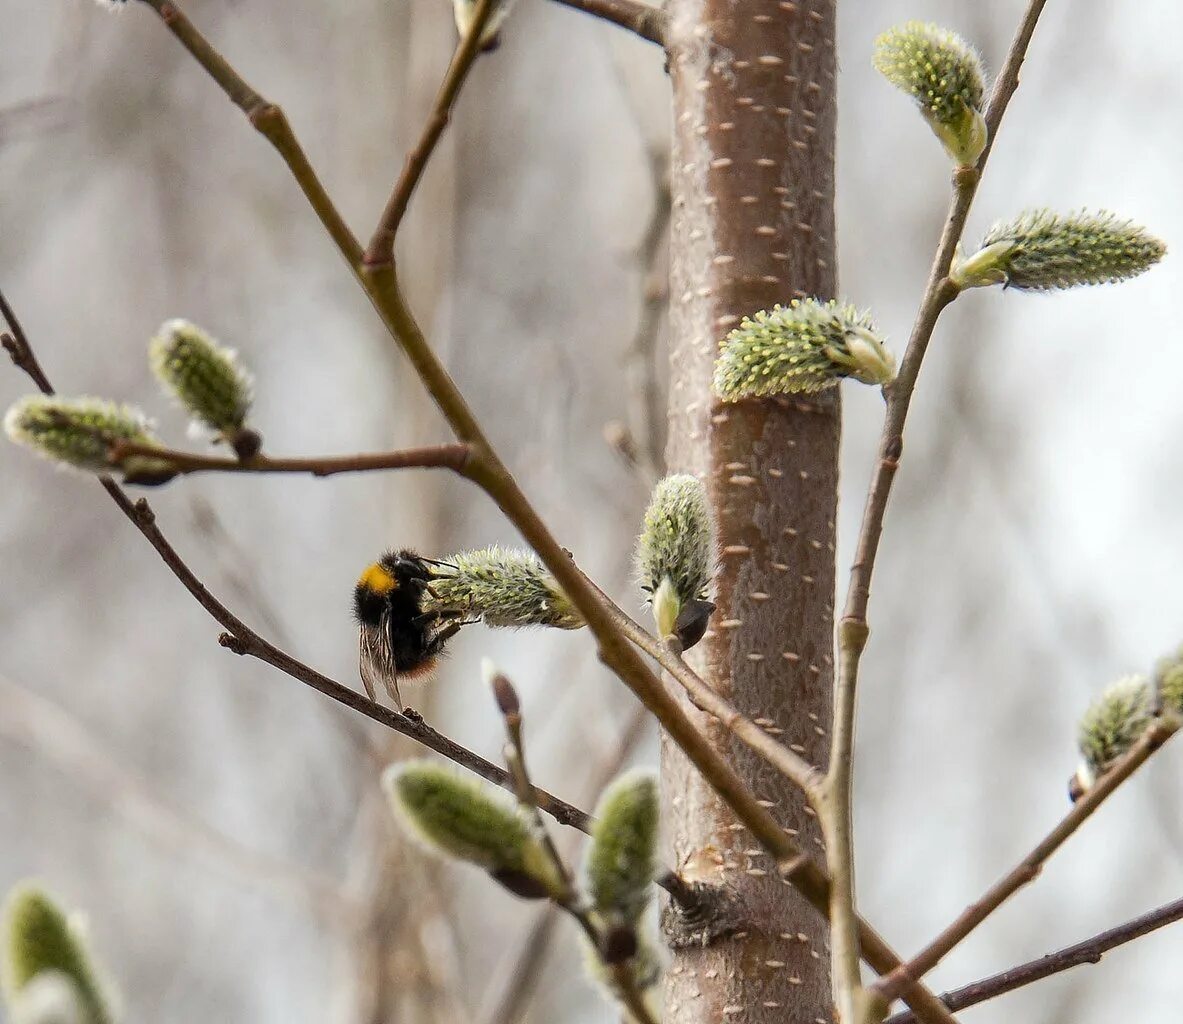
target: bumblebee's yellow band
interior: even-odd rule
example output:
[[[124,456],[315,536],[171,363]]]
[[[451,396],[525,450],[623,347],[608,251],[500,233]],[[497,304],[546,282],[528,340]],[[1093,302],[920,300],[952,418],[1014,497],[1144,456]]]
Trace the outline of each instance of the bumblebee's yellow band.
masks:
[[[398,582],[389,572],[378,563],[373,563],[365,570],[358,581],[358,585],[363,587],[370,591],[379,595],[389,594],[398,588]]]

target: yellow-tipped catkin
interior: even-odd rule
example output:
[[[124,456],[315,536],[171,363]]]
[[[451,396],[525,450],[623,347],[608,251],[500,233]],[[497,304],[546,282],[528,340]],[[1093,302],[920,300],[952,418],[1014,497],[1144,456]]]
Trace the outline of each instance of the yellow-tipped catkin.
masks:
[[[635,552],[636,576],[641,587],[649,596],[660,636],[679,635],[687,648],[700,638],[713,607],[706,599],[716,561],[713,519],[703,483],[689,474],[673,474],[662,479],[656,485],[645,513]]]
[[[560,891],[552,866],[538,840],[534,837],[520,807],[500,791],[470,781],[445,768],[429,762],[415,761],[389,767],[383,775],[383,784],[397,817],[431,850],[481,867],[516,894],[527,897],[540,897]]]
[[[885,32],[876,40],[873,61],[875,68],[892,83],[914,99],[927,122],[954,161],[960,165],[975,165],[987,141],[987,128],[981,111],[985,89],[985,77],[980,58],[974,49],[958,35],[933,24],[912,21]]]
[[[957,259],[949,277],[961,288],[982,287],[997,284],[1024,290],[1049,290],[1122,281],[1141,274],[1160,261],[1166,251],[1165,244],[1132,222],[1120,220],[1111,213],[1082,211],[1064,216],[1046,210],[1026,211],[1012,221],[995,224],[986,235],[978,251],[966,259]]]
[[[111,997],[92,962],[79,929],[44,890],[32,883],[24,883],[13,889],[6,900],[3,913],[3,958],[0,964],[0,988],[14,1019],[69,1019],[68,1014],[75,1014],[80,1024],[110,1024],[114,1019]]]
[[[172,319],[163,324],[149,344],[149,359],[152,370],[162,385],[188,412],[196,423],[230,442],[244,428],[253,398],[253,383],[250,374],[241,367],[234,351],[222,345],[194,323],[181,319]]]
[[[1076,786],[1080,792],[1087,791],[1109,767],[1130,749],[1150,724],[1153,716],[1151,688],[1143,675],[1130,675],[1109,685],[1086,710],[1078,725],[1078,745],[1081,756],[1081,764],[1076,777]]]
[[[650,773],[638,771],[623,774],[607,788],[597,804],[593,829],[584,864],[587,891],[595,910],[608,921],[636,925],[649,902],[656,866],[656,855],[659,830],[659,804],[655,779]]]
[[[879,337],[869,316],[852,306],[809,298],[747,316],[724,340],[714,372],[714,393],[727,402],[746,398],[793,393],[814,393],[832,386],[847,376],[868,384],[885,384],[895,378],[895,359]]]
[[[123,473],[126,479],[141,483],[161,483],[175,475],[167,462],[140,455],[126,457],[116,464],[111,461],[112,446],[121,441],[158,447],[159,442],[151,433],[149,421],[139,410],[101,399],[30,395],[12,404],[5,417],[4,426],[9,438],[60,464],[100,474]]]
[[[425,601],[425,607],[432,610],[455,612],[480,619],[490,627],[514,627],[545,626],[567,629],[580,628],[585,621],[544,565],[532,553],[492,546],[487,548],[460,553],[433,567],[433,576]]]

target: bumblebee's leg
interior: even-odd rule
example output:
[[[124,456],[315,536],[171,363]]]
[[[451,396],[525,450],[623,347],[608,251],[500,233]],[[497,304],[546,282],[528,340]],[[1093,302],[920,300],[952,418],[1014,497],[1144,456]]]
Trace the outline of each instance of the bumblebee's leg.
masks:
[[[426,651],[431,657],[440,653],[447,642],[459,632],[462,627],[473,623],[469,621],[454,621],[449,622],[436,632],[426,646]]]

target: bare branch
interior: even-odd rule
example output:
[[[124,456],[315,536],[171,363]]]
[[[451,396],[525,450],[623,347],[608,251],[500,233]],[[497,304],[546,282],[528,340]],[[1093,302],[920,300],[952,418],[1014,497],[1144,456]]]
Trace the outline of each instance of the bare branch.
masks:
[[[1178,899],[1096,935],[1033,960],[943,994],[939,997],[953,1012],[973,1006],[1082,965],[1100,963],[1107,952],[1183,919],[1183,899]],[[884,1024],[914,1024],[916,1018],[911,1011],[903,1011],[885,1020]]]
[[[363,257],[366,266],[392,265],[394,260],[394,244],[398,229],[414,192],[438,143],[450,121],[453,109],[463,86],[481,51],[481,38],[486,25],[500,0],[478,0],[472,22],[456,48],[419,140],[408,156]]]
[[[1155,721],[1133,747],[1100,778],[1074,805],[1072,809],[1017,865],[960,915],[917,955],[878,981],[873,987],[889,1000],[896,998],[905,982],[919,980],[1017,891],[1037,878],[1044,864],[1106,800],[1127,779],[1180,728],[1181,721],[1172,714]]]
[[[662,9],[632,0],[557,0],[562,4],[632,31],[642,38],[664,48],[666,43],[668,16]]]
[[[111,447],[110,460],[117,467],[125,457],[144,456],[168,462],[178,475],[204,472],[302,474],[323,477],[344,473],[413,468],[447,468],[463,475],[470,452],[469,445],[459,443],[447,444],[376,453],[364,453],[355,455],[279,458],[260,454],[246,459],[211,456],[117,440]]]

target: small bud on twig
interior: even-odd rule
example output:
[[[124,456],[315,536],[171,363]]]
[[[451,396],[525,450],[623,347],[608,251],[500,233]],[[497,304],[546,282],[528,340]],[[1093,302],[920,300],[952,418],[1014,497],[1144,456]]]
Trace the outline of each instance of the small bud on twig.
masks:
[[[706,598],[715,565],[714,529],[704,485],[694,477],[686,474],[675,474],[663,478],[655,486],[645,514],[635,556],[637,577],[641,588],[649,594],[658,631],[662,637],[677,635],[686,650],[700,639],[714,606]]]
[[[584,865],[588,892],[595,909],[608,920],[633,925],[637,923],[647,906],[655,873],[659,820],[659,806],[655,780],[650,773],[630,772],[621,776],[607,788],[597,805],[593,830]]]
[[[1048,290],[1122,281],[1145,272],[1165,255],[1166,245],[1129,221],[1121,221],[1109,212],[1090,213],[1085,211],[1062,216],[1046,210],[1026,211],[1014,220],[994,225],[984,238],[980,250],[969,257],[956,259],[949,278],[961,289],[1001,284],[1015,289]]]
[[[811,299],[793,300],[788,307],[777,306],[746,318],[726,337],[714,372],[714,391],[724,401],[737,401],[744,398],[793,393],[814,393],[832,386],[846,376],[865,383],[883,385],[895,378],[895,359],[876,334],[870,317],[851,306]]]
[[[484,50],[494,50],[499,44],[498,33],[510,11],[514,0],[493,0],[494,9],[487,19],[481,34],[480,46]],[[453,0],[454,16],[458,32],[462,38],[468,34],[475,20],[478,6],[477,0]]]
[[[127,481],[145,484],[161,484],[176,475],[168,462],[141,455],[131,455],[112,462],[112,451],[119,442],[130,442],[138,445],[157,446],[159,442],[151,433],[149,421],[139,410],[104,400],[91,398],[64,398],[46,395],[31,395],[19,400],[10,407],[4,419],[5,431],[11,440],[61,464],[100,474],[121,471]]]
[[[480,866],[515,894],[534,899],[561,891],[546,852],[535,838],[519,807],[508,803],[500,792],[471,782],[436,764],[419,761],[389,767],[383,775],[383,784],[396,814],[430,850]]]
[[[253,399],[253,382],[249,373],[241,367],[234,351],[220,344],[202,329],[187,320],[174,319],[166,322],[149,344],[150,367],[162,385],[189,413],[197,424],[233,446],[241,458],[249,458],[258,453],[260,442],[258,434],[244,427]]]
[[[985,87],[985,78],[980,57],[959,35],[931,24],[912,21],[885,32],[875,41],[874,67],[894,85],[910,95],[918,104],[922,115],[954,161],[963,166],[974,166],[987,142],[987,128],[981,111]]]
[[[16,1022],[76,1021],[80,1024],[109,1024],[114,1018],[111,995],[93,963],[82,936],[79,922],[69,919],[48,894],[34,884],[26,883],[14,888],[6,902],[3,915],[3,959],[0,965],[0,988]]]
[[[516,691],[509,679],[497,669],[495,664],[490,658],[483,658],[482,663],[482,674],[487,684],[492,690],[499,710],[505,718],[520,717],[521,704]]]
[[[512,627],[545,626],[567,629],[579,628],[585,624],[582,617],[551,575],[535,556],[527,552],[493,547],[461,553],[434,567],[426,603],[430,609],[456,612],[480,618],[490,627]]]

